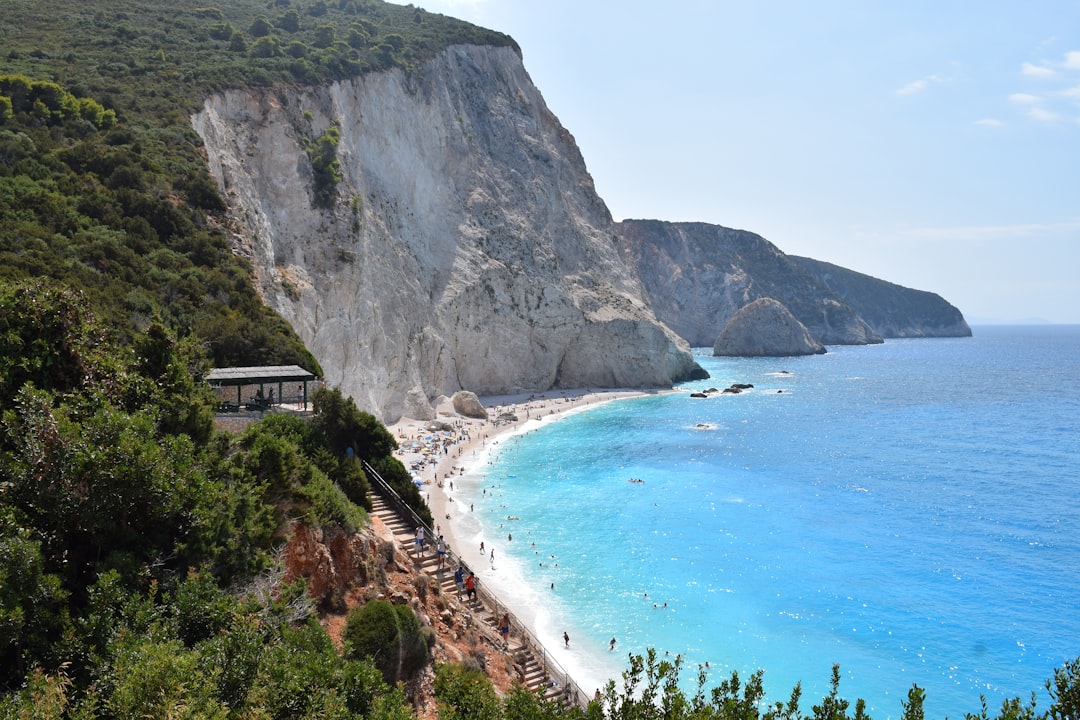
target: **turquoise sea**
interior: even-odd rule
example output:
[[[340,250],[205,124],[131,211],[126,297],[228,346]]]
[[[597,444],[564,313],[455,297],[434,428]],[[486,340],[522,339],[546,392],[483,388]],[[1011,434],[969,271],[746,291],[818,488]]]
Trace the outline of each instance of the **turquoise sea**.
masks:
[[[585,689],[624,670],[627,652],[683,655],[685,686],[692,689],[698,666],[708,662],[709,685],[762,668],[769,702],[787,699],[796,682],[802,682],[804,712],[828,693],[831,666],[839,662],[843,698],[863,697],[873,718],[897,718],[912,683],[925,689],[927,718],[959,717],[979,710],[981,694],[995,711],[1004,697],[1039,695],[1040,708],[1048,705],[1043,683],[1062,662],[1080,656],[1080,326],[976,327],[972,338],[896,340],[868,347],[831,347],[825,356],[775,359],[714,359],[706,349],[695,354],[713,378],[684,385],[675,393],[605,403],[498,443],[483,474],[462,478],[459,500],[475,503],[471,538],[487,538],[507,576],[492,582],[526,607],[543,641]],[[745,393],[696,399],[689,392],[739,382],[755,386]]]

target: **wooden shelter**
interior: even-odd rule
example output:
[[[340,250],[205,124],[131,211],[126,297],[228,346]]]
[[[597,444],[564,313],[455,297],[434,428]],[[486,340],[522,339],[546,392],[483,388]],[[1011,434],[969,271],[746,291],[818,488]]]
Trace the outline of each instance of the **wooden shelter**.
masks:
[[[294,403],[305,412],[308,408],[309,384],[318,380],[314,374],[296,365],[284,366],[273,366],[216,368],[206,375],[205,380],[218,391],[222,400],[221,409],[225,411],[237,411],[242,408],[253,410],[265,410],[274,405],[289,403]],[[224,389],[236,387],[235,403],[224,393],[232,394]]]

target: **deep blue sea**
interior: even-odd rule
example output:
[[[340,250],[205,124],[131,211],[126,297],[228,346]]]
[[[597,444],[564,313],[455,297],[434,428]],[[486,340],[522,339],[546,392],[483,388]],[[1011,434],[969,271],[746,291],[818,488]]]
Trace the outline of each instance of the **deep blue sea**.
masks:
[[[1048,707],[1044,683],[1063,662],[1080,654],[1080,326],[976,327],[972,338],[896,340],[868,347],[831,347],[825,356],[773,359],[712,358],[708,349],[695,352],[712,379],[683,385],[677,393],[606,403],[500,442],[483,476],[465,477],[462,489],[476,504],[475,537],[486,537],[517,584],[500,588],[528,607],[542,640],[582,684],[619,676],[629,652],[683,655],[685,687],[692,689],[698,666],[708,662],[709,685],[762,668],[769,702],[786,700],[796,682],[802,682],[804,712],[827,694],[832,664],[841,666],[841,697],[864,698],[874,719],[898,717],[911,684],[925,688],[927,718],[959,717],[979,710],[981,694],[995,711],[1003,698],[1039,693],[1039,707]],[[754,384],[743,394],[692,398],[689,392],[738,382]]]

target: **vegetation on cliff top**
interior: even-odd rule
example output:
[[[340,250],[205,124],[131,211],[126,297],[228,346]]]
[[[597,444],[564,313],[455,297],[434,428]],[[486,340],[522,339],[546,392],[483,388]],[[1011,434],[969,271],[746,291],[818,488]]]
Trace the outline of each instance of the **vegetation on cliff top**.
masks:
[[[0,18],[0,222],[0,279],[51,277],[82,292],[121,343],[156,320],[207,345],[216,366],[297,364],[319,374],[320,367],[289,326],[262,304],[252,284],[250,267],[229,247],[223,201],[210,177],[190,118],[210,92],[235,87],[316,84],[392,67],[411,69],[453,43],[514,45],[509,37],[415,8],[362,0],[296,2],[237,0],[215,7],[182,0],[168,3],[5,0]],[[337,180],[332,138],[312,139],[315,201],[326,203]]]

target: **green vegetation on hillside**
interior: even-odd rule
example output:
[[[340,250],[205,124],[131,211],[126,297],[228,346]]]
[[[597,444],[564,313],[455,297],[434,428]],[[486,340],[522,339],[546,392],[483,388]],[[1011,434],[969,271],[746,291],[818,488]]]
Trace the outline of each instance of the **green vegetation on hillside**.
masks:
[[[366,524],[367,481],[358,458],[380,459],[397,447],[387,429],[334,391],[321,389],[314,394],[312,419],[272,414],[235,437],[213,431],[211,408],[217,403],[208,386],[197,381],[204,361],[198,346],[156,323],[123,346],[104,342],[109,331],[95,318],[82,294],[45,279],[0,285],[0,612],[0,717],[19,717],[32,707],[36,717],[357,717],[382,701],[401,709],[401,700],[366,658],[343,659],[318,624],[302,583],[283,585],[274,555],[293,521],[348,533]],[[344,453],[340,439],[348,438],[357,458]]]
[[[349,532],[365,523],[368,483],[361,461],[368,462],[423,514],[427,512],[385,428],[334,389],[317,391],[311,420],[272,414],[236,436],[214,431],[214,397],[201,379],[210,365],[298,364],[319,374],[318,364],[285,321],[261,304],[248,267],[230,248],[224,207],[188,120],[208,93],[232,87],[321,83],[393,67],[407,72],[452,43],[514,45],[508,37],[418,9],[370,0],[232,0],[217,7],[180,0],[155,3],[130,0],[0,0],[0,718],[366,718],[402,720],[413,716],[402,686],[388,684],[412,675],[429,661],[430,638],[407,607],[375,605],[350,617],[352,638],[341,652],[316,621],[316,609],[302,582],[286,584],[276,555],[292,522],[299,521],[333,532]],[[845,720],[866,717],[833,692],[806,714],[799,707],[799,688],[785,704],[764,705],[759,674],[689,696],[678,689],[679,664],[650,656],[633,658],[620,689],[612,683],[588,709],[564,709],[520,689],[500,699],[480,666],[440,664],[435,683],[441,718],[743,720]],[[1043,714],[1018,699],[1004,703],[998,718],[1080,718],[1080,661],[1064,665],[1049,683],[1052,706]],[[335,132],[310,139],[314,198],[327,203],[337,182]],[[905,720],[922,720],[922,695],[913,688],[903,709]]]
[[[182,0],[168,3],[5,0],[0,5],[0,239],[0,279],[49,277],[81,290],[119,343],[156,321],[205,344],[216,366],[297,364],[319,374],[321,369],[287,324],[262,304],[252,285],[251,269],[230,250],[222,200],[209,174],[190,118],[210,92],[235,87],[321,83],[396,66],[408,71],[452,43],[513,45],[509,37],[415,8],[361,0],[296,2],[237,0],[215,7]],[[314,201],[325,204],[334,198],[338,176],[334,127],[311,141]]]
[[[165,170],[167,160],[142,141],[142,134],[90,97],[79,98],[55,83],[16,75],[0,75],[0,242],[0,281],[47,277],[79,291],[110,331],[108,341],[124,346],[157,321],[183,336],[201,340],[216,365],[298,364],[318,372],[319,365],[281,318],[264,306],[254,290],[248,269],[232,254],[213,214],[225,209],[204,167],[179,177]]]

